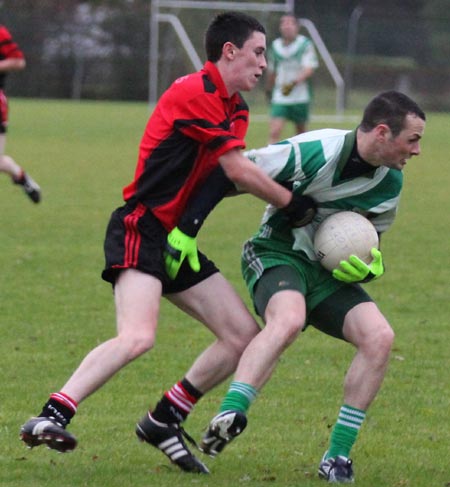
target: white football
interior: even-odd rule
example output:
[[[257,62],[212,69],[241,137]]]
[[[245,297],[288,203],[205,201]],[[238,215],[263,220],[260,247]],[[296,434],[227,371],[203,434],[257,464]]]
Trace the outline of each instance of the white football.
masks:
[[[317,257],[320,262],[326,269],[330,271],[338,267],[341,260],[348,260],[350,255],[355,255],[368,264],[372,261],[371,250],[374,247],[379,248],[379,240],[377,232],[373,224],[365,217],[357,213],[349,211],[343,211],[332,214],[321,223],[316,232],[314,238],[314,249]]]

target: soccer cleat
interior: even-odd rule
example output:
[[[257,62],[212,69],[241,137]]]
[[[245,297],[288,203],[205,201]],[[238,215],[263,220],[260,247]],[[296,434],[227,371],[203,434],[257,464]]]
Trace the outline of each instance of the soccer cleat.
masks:
[[[318,473],[319,477],[331,483],[354,483],[354,477],[352,465],[352,460],[343,456],[339,456],[332,458],[325,459],[327,452],[326,452],[323,457],[319,467]]]
[[[18,179],[12,178],[14,183],[22,186],[25,192],[34,203],[39,203],[41,199],[41,190],[39,185],[27,174],[23,172],[23,176]]]
[[[154,446],[160,450],[175,464],[183,470],[187,472],[209,474],[208,468],[190,452],[183,439],[183,434],[190,441],[194,442],[184,431],[178,423],[166,424],[157,422],[151,418],[150,414],[146,414],[136,426],[136,434],[141,441],[144,441]]]
[[[20,438],[30,448],[45,444],[48,448],[56,450],[62,453],[73,450],[77,444],[76,438],[72,435],[59,423],[52,417],[33,417],[21,427]]]
[[[221,413],[214,417],[210,423],[207,431],[202,439],[199,447],[202,452],[211,456],[214,457],[223,450],[226,445],[230,442],[244,430],[247,424],[247,419],[244,413],[237,411],[229,410]]]

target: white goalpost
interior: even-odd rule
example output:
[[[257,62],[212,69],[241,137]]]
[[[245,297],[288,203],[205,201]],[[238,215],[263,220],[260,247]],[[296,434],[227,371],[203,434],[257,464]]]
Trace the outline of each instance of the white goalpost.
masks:
[[[213,10],[240,10],[262,12],[277,12],[281,13],[294,12],[294,0],[286,0],[282,3],[270,3],[235,1],[174,0],[152,0],[151,5],[149,50],[150,54],[149,77],[149,103],[156,103],[158,97],[159,55],[159,27],[161,23],[169,23],[174,30],[182,46],[185,50],[196,71],[202,68],[203,64],[179,18],[174,14],[161,12],[161,8]],[[299,19],[302,25],[307,31],[334,82],[336,89],[336,113],[339,117],[344,112],[345,96],[345,86],[344,81],[313,22],[307,19]]]

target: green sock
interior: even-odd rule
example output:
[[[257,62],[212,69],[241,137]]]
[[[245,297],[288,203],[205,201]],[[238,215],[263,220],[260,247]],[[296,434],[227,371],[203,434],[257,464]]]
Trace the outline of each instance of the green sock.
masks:
[[[230,386],[228,391],[222,402],[220,408],[220,412],[231,410],[240,411],[245,413],[255,399],[258,393],[256,389],[252,386],[243,382],[233,381]]]
[[[327,458],[334,458],[339,455],[348,458],[352,447],[356,440],[358,433],[366,414],[365,411],[347,405],[343,405],[340,410],[338,418],[331,435],[330,446],[327,454]]]

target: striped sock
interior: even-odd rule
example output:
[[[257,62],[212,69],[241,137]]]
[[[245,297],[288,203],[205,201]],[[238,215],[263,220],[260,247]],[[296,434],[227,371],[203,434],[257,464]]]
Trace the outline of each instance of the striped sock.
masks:
[[[76,401],[69,397],[68,395],[61,392],[56,393],[52,393],[48,401],[44,406],[42,411],[39,416],[48,417],[53,417],[60,423],[64,426],[64,427],[68,425],[75,414],[77,410],[78,405]]]
[[[175,384],[170,390],[165,392],[164,396],[160,400],[151,414],[154,419],[160,422],[165,423],[181,422],[185,420],[195,405],[202,396],[203,394],[192,385],[187,379],[183,379],[183,380]]]
[[[343,405],[339,412],[338,418],[331,435],[330,443],[330,447],[327,454],[327,458],[334,458],[339,455],[348,458],[350,454],[351,449],[355,442],[359,431],[366,415],[365,411],[347,405]]]
[[[220,412],[231,410],[246,412],[252,403],[256,398],[258,391],[252,386],[243,382],[233,381],[230,385],[229,389],[222,403],[220,408]]]

